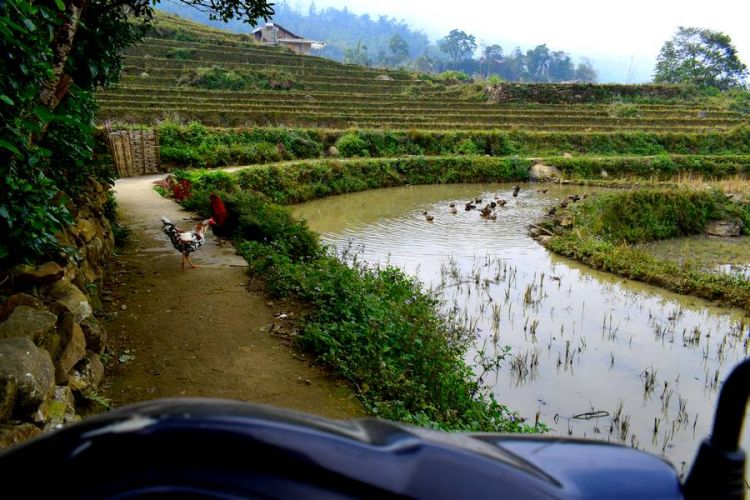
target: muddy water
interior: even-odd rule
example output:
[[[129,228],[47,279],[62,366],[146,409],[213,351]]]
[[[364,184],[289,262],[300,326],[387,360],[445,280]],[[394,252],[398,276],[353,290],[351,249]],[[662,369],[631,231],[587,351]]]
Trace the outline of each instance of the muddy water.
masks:
[[[339,196],[298,205],[295,209],[325,241],[341,249],[354,246],[360,258],[373,263],[390,262],[417,276],[445,299],[445,308],[477,334],[477,344],[466,357],[497,397],[529,420],[539,417],[554,433],[619,442],[665,456],[680,470],[691,462],[699,440],[709,432],[718,388],[732,366],[748,355],[749,318],[742,311],[717,308],[706,302],[599,272],[551,254],[527,236],[526,225],[567,194],[587,192],[581,187],[551,186],[546,194],[536,191],[540,186],[523,185],[518,198],[511,197],[511,184],[400,187]],[[496,195],[510,201],[498,211],[497,221],[482,220],[476,211],[464,212],[463,202],[480,196],[486,201]],[[485,368],[494,353],[501,354],[505,345],[511,348],[498,369]],[[454,200],[459,211],[452,215],[447,206]],[[423,209],[435,216],[433,222],[426,222]],[[746,447],[750,446],[750,433],[746,430],[743,439]]]
[[[672,260],[680,264],[687,262],[697,263],[707,270],[725,273],[750,279],[750,236],[732,237],[719,237],[702,235],[693,237],[664,240],[643,245],[643,249],[661,258]]]

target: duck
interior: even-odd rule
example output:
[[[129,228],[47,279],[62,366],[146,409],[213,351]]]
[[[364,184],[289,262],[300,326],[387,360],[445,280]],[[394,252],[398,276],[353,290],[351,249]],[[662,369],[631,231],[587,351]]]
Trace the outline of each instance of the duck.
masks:
[[[480,204],[478,203],[482,203],[482,198],[476,198],[475,201],[475,203]]]
[[[539,189],[536,191],[542,194],[546,194],[548,191],[548,189]]]
[[[449,211],[451,212],[449,213],[456,214],[457,212],[457,208],[455,206],[451,206],[453,207],[450,207]]]
[[[491,208],[494,209],[497,207],[497,203],[493,201],[491,201],[490,204]]]
[[[575,203],[581,199],[581,196],[577,194],[572,195],[568,196],[568,200],[569,199]]]
[[[497,198],[496,200],[498,206],[503,207],[507,204],[507,200],[501,199],[502,198]]]
[[[451,202],[449,205],[450,208],[455,208],[455,206],[456,206],[454,202]]]
[[[488,204],[484,206],[480,212],[481,216],[486,218],[489,217],[492,212],[492,210],[489,204]]]
[[[520,192],[520,186],[516,185],[515,187],[514,185],[513,194],[512,192],[513,197],[517,197],[519,192]]]
[[[494,213],[492,213],[486,217],[487,219],[492,220],[497,220],[497,214],[493,212]]]
[[[434,220],[434,216],[428,213],[426,213],[425,216],[426,221],[431,222]]]
[[[476,206],[470,201],[465,204],[465,210],[468,211],[475,209],[476,209]]]
[[[564,208],[563,209],[568,207],[568,200],[566,199],[567,200],[563,200],[560,205],[560,208]]]
[[[548,212],[548,216],[554,216],[556,214],[557,208],[555,207],[551,207]]]

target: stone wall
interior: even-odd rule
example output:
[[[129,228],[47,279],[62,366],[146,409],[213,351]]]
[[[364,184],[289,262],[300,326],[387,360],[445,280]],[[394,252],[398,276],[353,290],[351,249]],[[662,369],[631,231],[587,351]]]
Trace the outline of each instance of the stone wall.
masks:
[[[93,313],[99,308],[103,281],[115,244],[112,227],[104,212],[108,201],[107,188],[91,178],[77,202],[69,207],[76,223],[56,236],[67,250],[51,261],[35,266],[19,265],[10,270],[3,294],[7,297],[0,306],[0,449],[79,419],[75,406],[95,395],[104,371],[100,357],[106,345],[106,331]]]

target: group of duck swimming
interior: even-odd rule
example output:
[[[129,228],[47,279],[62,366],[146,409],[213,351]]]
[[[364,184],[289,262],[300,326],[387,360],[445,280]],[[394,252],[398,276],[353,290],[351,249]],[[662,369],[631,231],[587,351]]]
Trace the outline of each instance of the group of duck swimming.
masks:
[[[498,206],[502,207],[506,205],[508,201],[499,197],[496,197],[479,210],[480,216],[485,219],[492,220],[497,220],[497,215],[494,211]],[[477,210],[477,205],[483,202],[483,198],[476,198],[465,203],[465,211]],[[455,203],[452,201],[449,205],[449,212],[455,215],[458,211]],[[422,212],[425,217],[426,221],[431,222],[434,220],[434,216],[426,211]],[[517,197],[521,189],[520,186],[516,185],[513,190],[512,197]]]

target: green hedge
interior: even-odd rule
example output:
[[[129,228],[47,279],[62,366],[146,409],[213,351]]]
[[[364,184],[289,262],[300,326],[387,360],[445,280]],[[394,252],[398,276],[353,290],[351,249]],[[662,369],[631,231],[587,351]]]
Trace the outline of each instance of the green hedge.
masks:
[[[193,171],[190,177],[199,184],[217,190],[229,190],[237,187],[243,190],[260,192],[276,203],[289,204],[332,195],[378,188],[417,184],[462,183],[492,181],[521,181],[527,179],[531,161],[516,158],[460,157],[431,157],[418,156],[393,159],[372,159],[332,160],[249,167],[233,173],[218,171]]]
[[[294,129],[267,127],[217,129],[194,123],[182,126],[172,122],[164,122],[158,127],[162,149],[162,159],[165,163],[193,167],[210,167],[257,162],[257,151],[244,152],[243,148],[259,143],[282,144],[285,152],[280,153],[281,159],[304,159],[320,157],[325,149],[335,144],[345,136],[349,142],[357,141],[354,150],[362,156],[364,151],[372,157],[387,157],[408,154],[443,155],[463,153],[470,139],[473,151],[494,156],[518,155],[523,156],[546,156],[559,155],[564,152],[595,155],[663,155],[667,154],[700,155],[750,154],[750,127],[737,127],[728,132],[696,133],[673,133],[635,132],[603,133],[504,131],[449,131],[366,130]],[[564,160],[567,165],[575,166],[575,159]],[[276,161],[274,156],[263,161]]]

